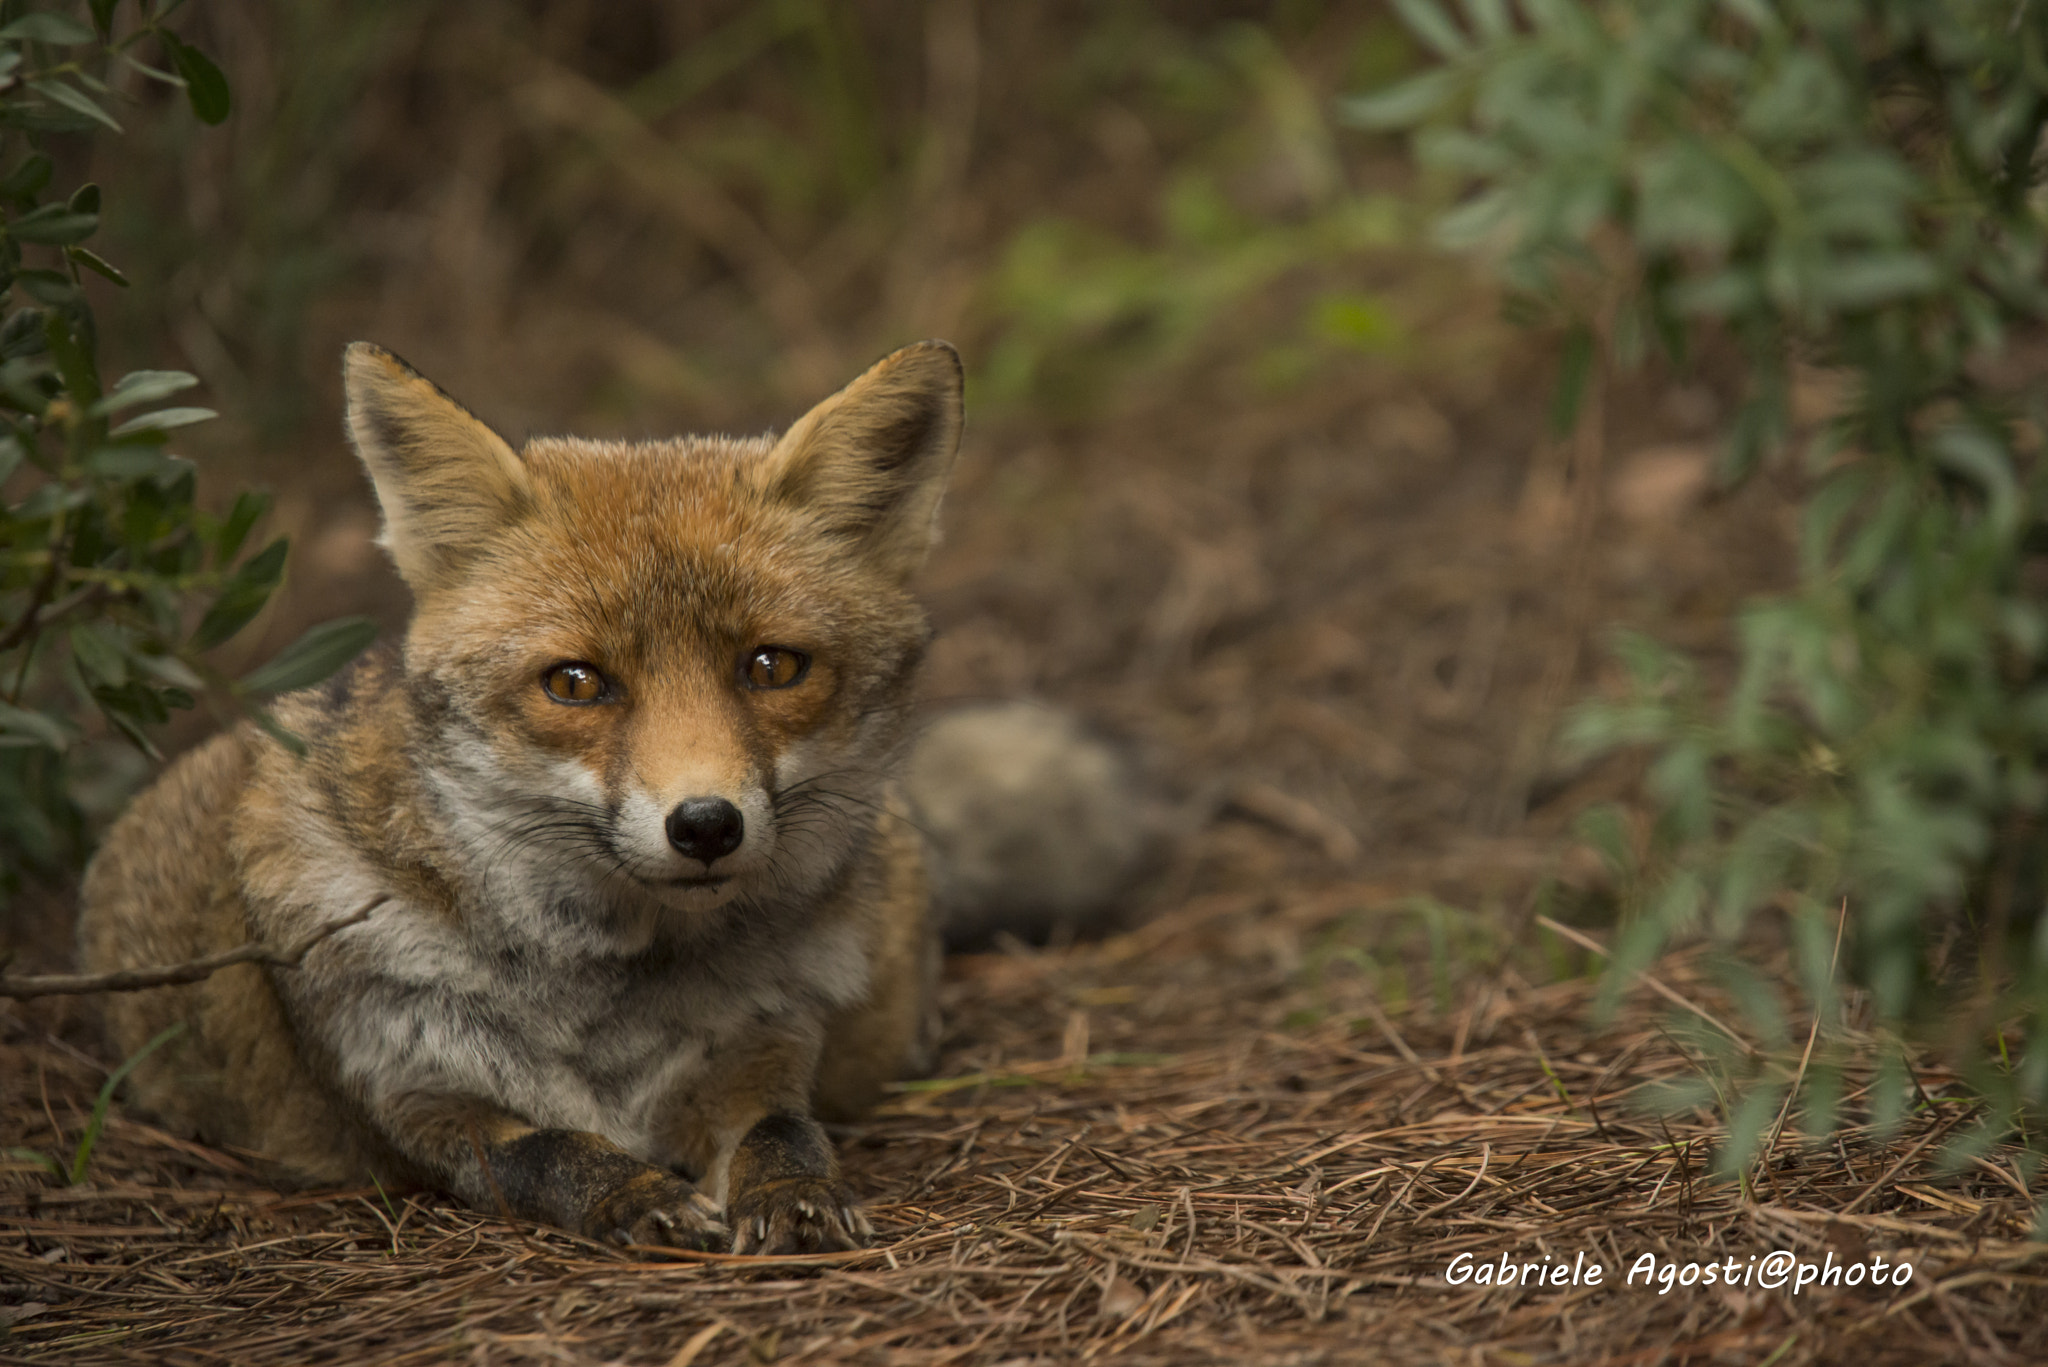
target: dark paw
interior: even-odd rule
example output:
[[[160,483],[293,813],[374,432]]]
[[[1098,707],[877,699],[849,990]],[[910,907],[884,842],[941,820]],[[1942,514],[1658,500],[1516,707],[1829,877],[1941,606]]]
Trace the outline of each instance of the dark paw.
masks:
[[[733,1231],[733,1253],[772,1255],[803,1254],[863,1248],[874,1231],[843,1184],[821,1178],[798,1177],[778,1180],[736,1195],[729,1204],[726,1215]]]
[[[586,1232],[617,1244],[678,1247],[704,1251],[718,1251],[726,1246],[729,1236],[715,1206],[688,1182],[652,1168],[609,1193],[592,1212]]]

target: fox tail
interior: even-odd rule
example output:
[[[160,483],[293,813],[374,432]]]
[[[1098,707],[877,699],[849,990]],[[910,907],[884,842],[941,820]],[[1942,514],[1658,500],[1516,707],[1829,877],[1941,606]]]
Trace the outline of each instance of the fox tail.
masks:
[[[963,706],[936,717],[916,741],[906,770],[906,797],[927,840],[932,898],[949,949],[982,948],[1003,932],[1033,943],[1099,929],[1114,920],[1119,900],[1153,861],[1164,843],[1165,823],[1127,753],[1088,732],[1073,714],[1040,703],[1008,702]]]

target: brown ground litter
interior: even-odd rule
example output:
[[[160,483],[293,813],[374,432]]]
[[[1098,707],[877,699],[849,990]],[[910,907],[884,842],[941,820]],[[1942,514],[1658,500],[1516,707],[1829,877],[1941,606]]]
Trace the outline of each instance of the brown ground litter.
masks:
[[[389,1198],[375,1190],[282,1194],[255,1183],[244,1163],[115,1115],[82,1187],[57,1188],[17,1160],[0,1195],[0,1302],[14,1325],[0,1361],[296,1364],[329,1362],[982,1363],[1116,1359],[1132,1362],[2026,1362],[2048,1354],[2048,1246],[2027,1242],[2034,1204],[2006,1154],[1944,1176],[1936,1152],[1972,1109],[1936,1072],[1920,1076],[1927,1102],[1889,1139],[1853,1129],[1822,1145],[1784,1135],[1752,1190],[1708,1177],[1720,1130],[1701,1114],[1658,1120],[1637,1104],[1644,1086],[1693,1069],[1664,1003],[1642,991],[1608,1028],[1591,1029],[1585,980],[1533,987],[1508,970],[1465,984],[1456,1010],[1378,1008],[1282,1024],[1323,998],[1261,948],[1277,925],[1316,930],[1336,906],[1372,902],[1376,889],[1335,885],[1262,916],[1245,898],[1213,898],[1095,947],[956,960],[949,981],[954,1038],[937,1080],[911,1087],[841,1140],[850,1175],[871,1198],[878,1245],[862,1254],[775,1260],[677,1254],[638,1256],[424,1198]],[[63,1044],[16,1024],[6,1046],[8,1142],[67,1155],[82,1129],[101,1070]],[[1751,1268],[1780,1248],[1808,1261],[1911,1263],[1907,1285],[1782,1289],[1625,1284],[1639,1258]],[[1444,1275],[1460,1253],[1475,1263],[1604,1268],[1600,1286],[1448,1286]],[[1659,969],[1676,994],[1707,1000],[1682,959]]]

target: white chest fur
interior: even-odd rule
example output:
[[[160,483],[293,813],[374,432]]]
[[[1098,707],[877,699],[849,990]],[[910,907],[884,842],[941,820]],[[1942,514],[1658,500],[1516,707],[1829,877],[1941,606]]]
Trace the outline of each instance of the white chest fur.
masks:
[[[722,1056],[771,1034],[816,1035],[830,1011],[857,1000],[867,990],[868,960],[856,928],[842,922],[819,925],[802,915],[738,906],[631,952],[622,952],[600,912],[569,897],[534,895],[472,908],[460,924],[401,905],[387,905],[364,924],[339,933],[308,961],[299,992],[309,1009],[294,1012],[318,1034],[338,1069],[342,1086],[371,1102],[421,1089],[474,1097],[502,1106],[537,1126],[597,1132],[649,1161],[674,1161],[656,1124],[667,1100],[711,1074]]]

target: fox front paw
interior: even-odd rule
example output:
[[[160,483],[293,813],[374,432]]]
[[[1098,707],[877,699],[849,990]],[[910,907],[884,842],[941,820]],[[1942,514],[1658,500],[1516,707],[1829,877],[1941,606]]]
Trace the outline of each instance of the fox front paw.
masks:
[[[654,1168],[614,1188],[589,1212],[585,1234],[622,1245],[678,1247],[713,1252],[725,1247],[730,1235],[715,1206],[690,1183]]]
[[[841,1183],[823,1178],[799,1177],[776,1180],[735,1196],[726,1213],[733,1232],[732,1252],[745,1254],[778,1255],[841,1251],[864,1247],[874,1231],[849,1192]]]

